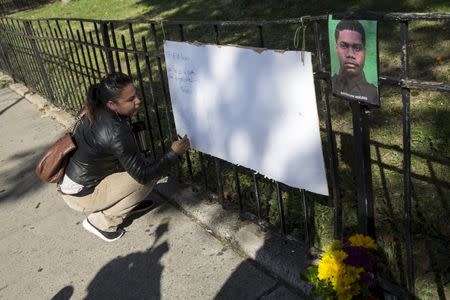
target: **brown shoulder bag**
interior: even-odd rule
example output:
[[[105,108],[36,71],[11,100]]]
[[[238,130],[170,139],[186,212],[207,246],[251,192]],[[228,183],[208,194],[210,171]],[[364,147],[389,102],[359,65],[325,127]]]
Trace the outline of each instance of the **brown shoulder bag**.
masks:
[[[55,142],[39,161],[36,167],[35,171],[37,175],[42,181],[50,183],[57,183],[63,178],[68,160],[72,152],[75,151],[76,147],[72,134],[78,126],[80,122],[82,114],[73,127],[72,132],[68,132],[63,135],[60,139]]]

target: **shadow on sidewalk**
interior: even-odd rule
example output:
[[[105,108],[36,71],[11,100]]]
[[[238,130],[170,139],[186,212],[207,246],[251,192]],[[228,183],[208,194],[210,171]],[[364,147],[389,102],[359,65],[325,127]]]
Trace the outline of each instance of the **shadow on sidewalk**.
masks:
[[[307,246],[301,243],[284,238],[278,233],[276,228],[270,227],[269,231],[261,230],[253,231],[252,226],[247,226],[250,221],[244,221],[235,227],[241,227],[238,232],[230,235],[242,237],[237,243],[247,244],[237,252],[244,251],[251,253],[256,250],[255,256],[242,261],[229,276],[213,299],[285,299],[289,300],[302,299],[308,299],[309,285],[301,280],[301,273],[305,272],[310,263],[311,259]],[[168,182],[157,184],[156,191],[160,198],[167,199],[173,204],[189,212],[194,212],[192,217],[197,218],[195,211],[203,209],[202,203],[211,201],[199,187],[177,182],[175,178],[169,177]],[[219,228],[223,222],[233,222],[237,216],[229,217],[229,211],[239,212],[237,208],[231,205],[226,209],[215,210],[206,208],[206,212],[210,217],[210,221],[204,221],[209,228]],[[220,236],[224,230],[220,229],[216,234]],[[182,198],[189,200],[183,203]],[[173,199],[179,198],[178,202]],[[257,235],[255,239],[252,234]],[[243,228],[248,227],[248,231]]]
[[[263,261],[268,259],[272,251],[268,249],[272,247],[265,242],[261,247],[256,254],[255,260],[249,258],[242,262],[234,271],[227,280],[214,298],[215,300],[236,299],[280,299],[287,300],[310,299],[306,294],[297,288],[287,287],[284,282],[276,277],[269,276],[274,270],[270,271],[259,265],[258,261]],[[300,260],[306,264],[307,259],[299,253],[298,258],[292,263],[297,264]],[[298,272],[290,275],[298,278],[305,268],[298,268]],[[282,252],[278,251],[280,255],[284,255]],[[249,274],[255,274],[250,277]]]
[[[35,168],[39,159],[49,146],[43,146],[28,150],[19,152],[7,158],[0,161],[2,165],[8,164],[7,167],[0,167],[2,178],[2,185],[0,188],[0,203],[6,201],[19,199],[25,195],[36,192],[40,188],[44,187],[44,183],[35,175]]]
[[[157,242],[168,230],[168,224],[160,224],[155,232],[155,240],[152,246],[147,250],[143,252],[136,252],[123,257],[119,257],[111,261],[101,269],[90,283],[88,287],[88,294],[85,299],[161,299],[160,282],[163,267],[160,261],[161,257],[170,249],[166,241],[156,246]]]
[[[69,300],[73,294],[74,289],[73,286],[69,285],[60,290],[56,295],[51,298],[51,300]]]
[[[12,103],[6,107],[1,110],[0,111],[0,115],[1,115],[9,109],[18,103],[25,98],[23,97],[20,98],[16,100]]]

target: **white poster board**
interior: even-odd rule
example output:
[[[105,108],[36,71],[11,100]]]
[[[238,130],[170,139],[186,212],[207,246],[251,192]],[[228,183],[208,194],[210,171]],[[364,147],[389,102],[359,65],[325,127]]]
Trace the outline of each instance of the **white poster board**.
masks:
[[[182,42],[164,41],[164,49],[170,93],[177,132],[183,137],[186,133],[190,139],[192,148],[238,165],[250,168],[268,177],[293,187],[300,188],[319,194],[328,195],[328,190],[320,134],[311,60],[311,53],[305,52],[303,64],[300,51],[256,50],[252,48],[198,44]]]

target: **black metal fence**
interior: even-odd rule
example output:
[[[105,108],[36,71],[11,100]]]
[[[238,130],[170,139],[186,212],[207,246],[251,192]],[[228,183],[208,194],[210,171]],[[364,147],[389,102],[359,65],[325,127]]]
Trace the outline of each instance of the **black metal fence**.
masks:
[[[136,116],[136,120],[144,121],[147,127],[149,141],[147,153],[155,159],[165,152],[176,135],[167,84],[162,43],[164,39],[285,49],[293,49],[292,37],[301,22],[307,26],[306,49],[315,53],[314,65],[324,149],[331,194],[329,199],[300,190],[296,190],[263,177],[255,172],[196,151],[190,151],[184,158],[178,169],[183,179],[200,185],[216,194],[224,205],[235,203],[244,215],[253,217],[261,223],[277,226],[281,233],[303,240],[309,246],[315,245],[321,233],[322,211],[317,211],[316,202],[331,208],[328,213],[332,220],[332,237],[340,239],[351,230],[375,235],[377,226],[375,219],[372,171],[378,165],[382,199],[392,199],[390,192],[386,187],[387,171],[402,176],[403,206],[401,210],[403,228],[398,239],[403,248],[399,256],[406,253],[405,270],[397,270],[400,276],[395,280],[399,286],[406,285],[407,292],[384,280],[383,287],[399,297],[411,297],[415,292],[413,247],[412,188],[411,178],[434,185],[443,194],[450,189],[450,183],[445,179],[424,176],[411,170],[411,155],[426,159],[431,165],[437,163],[449,167],[448,158],[438,158],[411,150],[411,129],[410,92],[417,89],[450,93],[450,85],[409,78],[409,23],[420,21],[450,21],[450,14],[388,14],[376,16],[380,23],[398,31],[397,35],[388,35],[397,40],[400,65],[395,67],[400,77],[379,75],[380,85],[390,90],[401,90],[401,96],[402,140],[401,145],[370,140],[372,118],[366,109],[358,104],[351,104],[351,111],[341,111],[345,103],[331,96],[329,90],[329,66],[326,16],[309,17],[272,21],[250,21],[207,22],[185,21],[106,21],[79,19],[57,19],[21,20],[10,18],[0,18],[0,69],[64,109],[74,113],[81,109],[87,88],[106,73],[114,70],[126,73],[133,77],[144,104],[144,110]],[[402,166],[382,162],[383,150],[401,153]],[[343,212],[353,200],[358,200],[354,222],[343,218]],[[346,127],[353,128],[353,132],[335,131],[332,126]],[[349,159],[346,153],[347,144],[354,145]],[[347,190],[355,195],[349,196]]]

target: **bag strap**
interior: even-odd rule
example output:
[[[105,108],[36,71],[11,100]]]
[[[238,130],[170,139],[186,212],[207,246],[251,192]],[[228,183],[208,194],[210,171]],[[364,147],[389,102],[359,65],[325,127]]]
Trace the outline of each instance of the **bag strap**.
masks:
[[[79,126],[83,118],[86,114],[86,111],[83,107],[83,110],[76,116],[76,120],[70,131],[71,134],[73,135]]]

